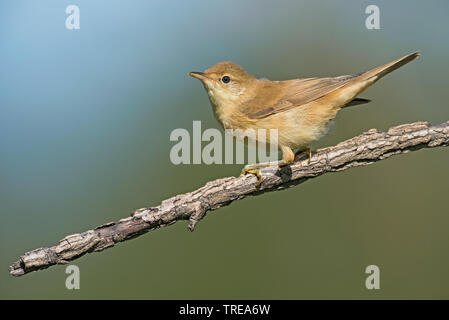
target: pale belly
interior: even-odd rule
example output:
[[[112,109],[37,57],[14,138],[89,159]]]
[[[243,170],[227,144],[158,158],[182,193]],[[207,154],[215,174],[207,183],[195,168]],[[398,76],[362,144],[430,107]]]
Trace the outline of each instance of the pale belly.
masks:
[[[276,114],[263,119],[259,119],[240,125],[235,123],[231,126],[233,130],[242,129],[243,125],[247,129],[251,129],[256,132],[256,140],[260,141],[265,143],[270,140],[270,130],[277,130],[277,141],[278,147],[285,146],[289,147],[294,150],[299,149],[299,150],[307,148],[308,145],[322,137],[327,131],[329,122],[335,115],[337,111],[330,111],[328,107],[324,110],[315,106],[304,105],[303,107],[300,107]],[[235,136],[239,139],[242,139],[237,135]],[[258,129],[265,129],[259,132]],[[319,112],[321,110],[326,112]]]
[[[258,123],[261,127],[267,127],[278,130],[278,142],[279,146],[287,146],[293,149],[304,149],[311,143],[322,137],[327,131],[327,123],[319,122],[308,121],[298,109],[292,109],[292,110],[284,112],[269,118],[262,122]]]

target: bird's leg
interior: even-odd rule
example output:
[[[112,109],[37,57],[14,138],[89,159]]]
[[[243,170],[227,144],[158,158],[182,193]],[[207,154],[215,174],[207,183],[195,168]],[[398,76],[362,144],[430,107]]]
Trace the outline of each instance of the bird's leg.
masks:
[[[246,165],[243,169],[241,174],[245,175],[249,174],[253,174],[254,175],[258,178],[258,182],[256,183],[256,187],[260,186],[262,179],[260,172],[260,169],[263,168],[268,167],[273,165],[273,163],[259,163],[261,164]],[[286,166],[294,162],[294,154],[291,148],[285,146],[281,146],[282,156],[282,160],[276,163],[279,167]]]
[[[260,186],[262,179],[259,169],[267,167],[268,167],[273,164],[271,163],[260,163],[258,164],[246,165],[243,169],[241,173],[243,175],[251,174],[255,175],[258,179],[258,182],[256,183],[256,187]]]
[[[294,162],[295,155],[294,154],[291,148],[285,146],[281,146],[282,154],[282,159],[278,164],[279,167],[281,167],[289,165]]]
[[[310,148],[305,148],[307,149],[302,149],[298,150],[297,155],[299,155],[303,153],[307,155],[308,159],[308,164],[312,163],[311,162],[312,154],[312,152]]]
[[[308,154],[308,164],[309,164],[311,163],[312,153],[310,148],[308,148],[304,150],[304,152],[307,156]]]

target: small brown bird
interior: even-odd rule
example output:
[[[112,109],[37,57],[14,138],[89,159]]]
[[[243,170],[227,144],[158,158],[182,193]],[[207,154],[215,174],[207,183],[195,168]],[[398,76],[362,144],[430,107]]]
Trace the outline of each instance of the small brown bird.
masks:
[[[283,81],[271,81],[263,79],[258,79],[250,75],[239,66],[231,62],[221,62],[202,72],[190,72],[189,75],[201,80],[208,94],[216,118],[225,129],[254,129],[278,129],[278,146],[282,153],[282,159],[277,165],[282,166],[292,164],[295,156],[293,150],[297,149],[308,154],[310,163],[311,155],[308,145],[325,134],[329,123],[336,115],[337,111],[344,106],[366,103],[370,100],[356,98],[360,93],[379,79],[394,70],[417,58],[421,53],[415,52],[384,65],[363,73],[336,77],[298,79]],[[268,166],[267,162],[245,166],[241,174],[255,174],[258,178],[258,185],[262,182],[258,169]]]

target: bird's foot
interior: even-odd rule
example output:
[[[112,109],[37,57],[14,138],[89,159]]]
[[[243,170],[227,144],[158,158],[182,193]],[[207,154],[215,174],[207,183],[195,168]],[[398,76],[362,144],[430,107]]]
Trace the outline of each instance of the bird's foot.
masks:
[[[310,164],[311,162],[312,156],[312,152],[310,148],[305,148],[307,149],[302,149],[297,151],[295,155],[295,159],[296,158],[302,159],[304,154],[306,155],[308,159],[307,164]]]
[[[304,150],[304,152],[307,156],[308,154],[308,164],[312,163],[311,162],[312,154],[312,152],[310,148],[306,148],[308,149]]]
[[[257,187],[255,188],[259,187],[262,182],[262,178],[259,169],[250,169],[244,168],[241,174],[243,175],[252,174],[256,176],[258,180],[255,186]]]
[[[261,164],[247,165],[245,166],[242,171],[241,174],[242,175],[252,174],[256,176],[258,180],[256,184],[256,187],[259,187],[261,185],[262,181],[262,177],[260,173],[260,169],[268,167],[273,164],[271,163],[259,163]]]

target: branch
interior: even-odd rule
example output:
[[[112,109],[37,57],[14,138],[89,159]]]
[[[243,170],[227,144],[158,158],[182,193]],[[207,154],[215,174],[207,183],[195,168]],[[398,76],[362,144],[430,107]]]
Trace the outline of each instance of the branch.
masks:
[[[297,156],[293,164],[279,170],[273,167],[261,170],[263,181],[259,188],[255,187],[257,178],[252,175],[222,178],[209,182],[204,186],[192,192],[175,196],[162,202],[159,206],[147,208],[138,209],[129,217],[103,225],[92,230],[67,236],[54,246],[36,249],[26,253],[9,267],[10,274],[14,276],[20,276],[33,271],[44,269],[56,264],[65,264],[90,252],[97,252],[112,247],[117,243],[134,238],[142,234],[160,227],[170,225],[179,220],[189,220],[188,228],[192,231],[199,220],[203,218],[206,212],[214,210],[227,205],[236,200],[240,200],[250,195],[259,195],[265,192],[280,190],[303,183],[307,180],[329,172],[335,172],[373,163],[387,158],[393,155],[405,153],[425,148],[449,145],[449,122],[434,126],[424,121],[392,127],[386,132],[379,132],[374,128],[358,136],[340,143],[334,146],[315,151],[309,165],[305,156],[301,154]]]

